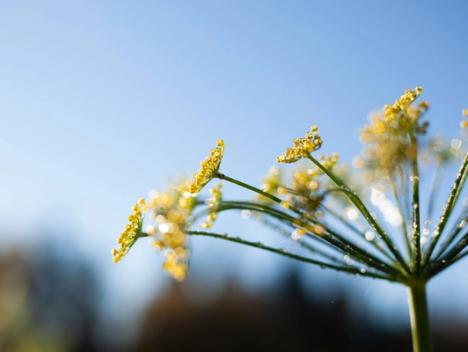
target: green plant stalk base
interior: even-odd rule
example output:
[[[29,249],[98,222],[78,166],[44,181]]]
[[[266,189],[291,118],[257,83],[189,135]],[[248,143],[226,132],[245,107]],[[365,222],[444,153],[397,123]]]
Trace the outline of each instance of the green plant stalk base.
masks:
[[[429,323],[429,318],[426,294],[426,282],[417,282],[408,286],[408,302],[411,325],[413,352],[432,352],[431,343],[431,339]]]

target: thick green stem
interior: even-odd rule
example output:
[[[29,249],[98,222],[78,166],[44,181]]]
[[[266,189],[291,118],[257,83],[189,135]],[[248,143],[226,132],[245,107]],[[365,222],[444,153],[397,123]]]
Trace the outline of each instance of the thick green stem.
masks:
[[[408,301],[411,325],[412,342],[413,346],[413,352],[429,352],[432,350],[431,345],[431,339],[429,323],[429,318],[426,294],[426,282],[420,282],[418,281],[408,286]]]

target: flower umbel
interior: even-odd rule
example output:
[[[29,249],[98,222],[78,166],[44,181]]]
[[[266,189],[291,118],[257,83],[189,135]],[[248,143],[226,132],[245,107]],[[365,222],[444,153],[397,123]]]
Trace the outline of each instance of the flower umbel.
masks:
[[[273,166],[266,175],[263,179],[263,183],[262,187],[263,191],[273,195],[277,195],[283,189],[282,184],[282,173],[280,168]],[[267,204],[272,204],[272,200],[262,195],[257,195],[257,199]]]
[[[143,212],[146,206],[145,200],[142,197],[132,208],[132,214],[129,215],[127,224],[124,231],[121,234],[118,239],[118,243],[120,247],[112,250],[113,261],[118,262],[127,254],[130,249],[134,244],[141,234],[141,230],[143,221]]]
[[[322,140],[318,132],[318,126],[312,126],[309,132],[306,133],[305,137],[299,138],[294,139],[293,143],[293,147],[287,148],[284,154],[276,158],[278,163],[293,163],[303,158],[306,158],[310,153],[319,149],[322,144]]]
[[[361,130],[361,139],[365,146],[363,156],[354,160],[355,173],[339,164],[339,154],[319,157],[312,153],[321,147],[322,140],[315,126],[303,137],[295,139],[293,145],[276,159],[282,163],[297,163],[298,168],[290,174],[277,168],[272,169],[264,179],[263,187],[259,188],[218,171],[223,157],[224,143],[220,140],[192,179],[162,193],[152,192],[147,201],[141,200],[134,206],[128,224],[118,240],[120,247],[112,251],[114,261],[119,261],[128,251],[138,238],[148,236],[154,238],[154,246],[165,254],[163,268],[176,280],[184,280],[189,270],[189,236],[201,236],[220,239],[274,253],[320,267],[354,275],[385,280],[405,285],[408,289],[414,352],[430,352],[430,334],[425,290],[428,281],[453,264],[468,256],[468,239],[466,215],[466,204],[461,210],[457,203],[466,196],[464,187],[468,178],[468,154],[464,145],[468,111],[464,111],[465,119],[461,124],[463,137],[444,142],[440,139],[422,138],[429,124],[420,120],[430,105],[426,102],[415,102],[423,90],[418,87],[405,91],[403,95],[371,117],[371,122]],[[289,249],[280,248],[223,233],[191,229],[200,215],[209,217],[200,225],[205,229],[211,228],[219,213],[232,210],[240,211],[243,217],[255,219],[288,239],[292,238],[305,255],[297,253],[295,248]],[[224,199],[219,183],[210,190],[211,196],[204,202],[196,196],[213,177],[255,193],[256,198],[250,200]],[[437,193],[449,162],[455,161],[459,156],[463,159],[437,221],[433,215],[437,205]],[[429,191],[425,192],[426,183],[420,181],[428,167],[433,173]],[[146,212],[145,222],[152,220],[142,232],[143,216]],[[383,226],[381,220],[385,220],[396,227]],[[402,235],[402,240],[394,238],[394,231]],[[363,199],[370,194],[370,205]],[[373,183],[369,184],[366,174],[372,178]],[[358,169],[367,168],[365,175]]]
[[[407,91],[392,104],[384,106],[383,111],[371,115],[371,123],[363,128],[360,136],[362,141],[366,146],[363,157],[364,164],[374,175],[378,174],[388,176],[394,174],[397,169],[405,162],[415,158],[415,145],[410,141],[410,137],[418,134],[425,133],[427,127],[427,123],[420,123],[420,118],[430,105],[426,102],[422,102],[414,107],[413,102],[422,94],[422,87],[418,87]]]
[[[190,193],[195,194],[199,193],[202,189],[210,180],[214,178],[219,169],[222,159],[224,151],[224,141],[221,139],[217,141],[217,147],[211,150],[210,155],[201,162],[200,167],[198,171],[194,176],[192,181],[190,184],[188,189]]]
[[[188,184],[184,182],[178,186],[170,189],[164,193],[152,192],[148,204],[148,208],[151,213],[154,224],[148,226],[146,232],[155,239],[154,243],[154,247],[165,253],[165,260],[162,267],[174,278],[179,281],[184,280],[188,272],[188,268],[189,252],[187,247],[188,243],[186,231],[190,224],[192,211],[196,200],[188,190]]]

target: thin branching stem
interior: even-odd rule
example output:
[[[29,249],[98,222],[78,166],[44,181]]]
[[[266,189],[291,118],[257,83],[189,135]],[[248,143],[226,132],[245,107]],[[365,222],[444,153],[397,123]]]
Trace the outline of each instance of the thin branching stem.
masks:
[[[333,231],[328,227],[325,229],[330,233],[323,236],[318,236],[312,232],[312,237],[318,237],[335,246],[343,249],[348,254],[364,264],[371,266],[379,270],[383,270],[394,275],[399,275],[398,269],[396,269],[361,248],[348,240],[335,231]],[[252,191],[265,197],[273,201],[278,204],[282,204],[282,200],[275,196],[248,184],[218,172],[217,177]],[[290,216],[290,220],[293,224],[302,226],[308,228],[307,223],[304,222],[304,218],[314,224],[318,224],[325,227],[323,224],[319,224],[316,220],[308,216],[294,207],[290,206],[287,208],[300,216],[300,220]],[[282,212],[282,216],[288,216],[286,213]],[[244,202],[244,205],[248,203],[253,204],[250,202]],[[273,211],[277,213],[281,211],[277,210]]]
[[[358,195],[354,192],[339,178],[331,171],[325,167],[317,160],[309,154],[308,159],[310,160],[318,167],[338,186],[342,188],[350,200],[357,208],[383,241],[394,256],[396,260],[400,263],[404,270],[408,273],[410,272],[409,268],[406,262],[397,249],[395,245],[390,238],[383,229],[376,221],[362,201]]]
[[[350,230],[356,234],[361,238],[365,239],[365,234],[358,228],[354,225],[348,221],[342,216],[330,208],[322,204],[321,207],[327,213]],[[380,246],[378,242],[374,241],[365,241],[371,244],[371,245],[393,263],[394,260],[387,251],[386,251]]]
[[[255,211],[269,215],[282,221],[288,222],[292,225],[298,226],[303,228],[307,231],[306,235],[311,239],[317,240],[321,242],[325,242],[341,252],[349,255],[359,262],[374,268],[388,273],[392,275],[400,276],[399,271],[388,264],[359,247],[328,227],[324,227],[326,232],[320,236],[307,230],[308,224],[304,222],[304,220],[295,218],[284,212],[267,206],[261,206],[257,203],[245,202],[229,202],[223,201],[218,209],[218,212],[235,209],[238,210],[246,210]]]
[[[423,262],[423,266],[427,265],[432,254],[439,240],[452,213],[462,189],[465,183],[468,172],[467,173],[468,165],[468,153],[466,153],[456,178],[454,182],[453,186],[443,210],[438,223],[435,229],[433,237],[429,247],[427,251],[424,256]]]
[[[270,247],[259,242],[248,241],[243,239],[225,234],[222,234],[204,231],[187,231],[187,234],[193,236],[202,236],[216,238],[241,244],[274,253],[296,260],[318,266],[322,268],[326,268],[341,272],[344,272],[365,277],[376,278],[394,282],[399,281],[391,276],[388,276],[377,273],[366,271],[361,271],[360,268],[351,265],[345,266],[341,266],[313,259],[292,253],[279,248]]]
[[[438,260],[431,263],[429,267],[429,272],[431,276],[434,276],[452,264],[454,259],[468,246],[468,232],[465,232],[460,240],[449,250]]]
[[[441,246],[440,246],[438,254],[435,255],[435,260],[439,259],[444,253],[451,244],[455,241],[457,237],[462,231],[466,226],[468,221],[468,206],[465,206],[462,212],[458,218],[456,222],[456,224],[450,232],[446,239],[442,242]]]
[[[414,155],[411,159],[411,166],[412,174],[411,178],[412,188],[412,225],[411,248],[411,258],[412,268],[417,275],[419,274],[421,263],[421,235],[420,204],[420,199],[419,190],[420,180],[418,160],[418,145],[416,137],[413,132],[410,137]]]
[[[303,248],[312,254],[316,254],[318,256],[336,263],[341,264],[346,264],[343,259],[335,256],[326,252],[321,249],[316,247],[305,241],[305,238],[300,238],[296,240],[295,239],[294,243]],[[258,218],[259,222],[288,239],[291,239],[291,231],[283,227],[278,224],[268,220],[266,217],[260,216]]]

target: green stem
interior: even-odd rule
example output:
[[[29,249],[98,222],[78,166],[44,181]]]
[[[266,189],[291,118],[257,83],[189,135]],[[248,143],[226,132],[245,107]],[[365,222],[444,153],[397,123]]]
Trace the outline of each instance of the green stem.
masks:
[[[433,276],[443,270],[451,264],[453,259],[457,257],[468,245],[468,232],[465,232],[460,240],[449,250],[442,256],[439,260],[431,262],[429,267],[430,269],[430,275]]]
[[[326,168],[317,160],[309,154],[308,158],[338,186],[341,187],[346,194],[349,199],[357,208],[383,241],[394,256],[396,260],[400,263],[404,270],[408,273],[410,272],[409,268],[407,264],[389,237],[381,227],[372,216],[367,208],[359,197],[339,178],[332,172]]]
[[[324,205],[321,205],[321,207],[338,221],[343,225],[363,239],[365,240],[365,234],[358,228],[349,222],[342,216],[330,208]],[[395,260],[390,256],[390,254],[383,249],[379,244],[377,241],[365,241],[369,243],[388,259],[392,262]]]
[[[426,282],[416,281],[418,282],[411,283],[408,287],[408,303],[410,316],[413,352],[429,352],[432,350],[431,345],[431,339],[429,323],[429,318],[426,294]]]
[[[291,253],[282,249],[271,247],[258,242],[247,241],[238,237],[228,236],[230,235],[201,231],[187,231],[187,235],[198,236],[202,236],[216,238],[225,240],[264,250],[271,252],[296,260],[326,268],[341,272],[368,277],[387,280],[393,282],[398,282],[394,278],[384,275],[368,271],[364,272],[360,270],[360,268],[349,265],[350,266],[341,266],[320,261],[299,255]]]
[[[258,188],[238,180],[230,177],[224,174],[218,172],[215,177],[229,182],[237,185],[246,189],[250,190],[263,196],[279,204],[283,201],[279,198]]]
[[[411,162],[412,168],[412,173],[411,180],[413,192],[412,195],[412,225],[411,252],[411,256],[412,268],[417,275],[419,274],[421,262],[421,252],[420,233],[421,235],[420,226],[420,204],[419,187],[420,183],[419,179],[418,152],[418,146],[416,138],[414,134],[411,134],[411,143],[413,147],[413,151],[414,155]]]
[[[300,246],[305,249],[311,253],[336,263],[341,264],[346,264],[342,259],[328,253],[304,241],[304,239],[300,239],[294,242]],[[284,228],[279,225],[272,222],[265,218],[261,217],[260,216],[259,221],[266,226],[282,235],[286,238],[291,239],[291,231]]]
[[[351,255],[355,256],[358,260],[379,270],[385,269],[388,273],[399,275],[400,276],[399,270],[394,268],[362,249],[358,246],[347,240],[342,236],[335,232],[335,233],[329,228],[325,229],[333,236],[321,237],[335,246],[339,246],[344,245],[347,252]],[[258,188],[218,172],[215,177],[237,185],[268,198],[281,205],[283,203],[281,199],[271,194],[261,190]],[[303,218],[317,225],[317,221],[309,217],[301,211],[293,206],[289,206],[288,209]],[[400,257],[402,261],[401,265],[403,266],[405,271],[409,272],[408,268],[402,258]],[[343,183],[337,185],[339,185],[345,193],[349,188],[344,189]]]
[[[396,277],[400,277],[401,273],[395,268],[384,262],[338,234],[325,226],[326,233],[321,236],[315,235],[310,235],[310,233],[306,233],[307,237],[322,242],[324,242],[332,246],[337,250],[345,254],[348,254],[358,261],[373,268],[387,273]],[[297,226],[306,227],[307,224],[300,219],[297,219],[283,212],[267,207],[260,208],[249,202],[229,202],[223,201],[217,210],[220,212],[225,210],[238,209],[244,209],[267,214],[277,219],[286,221]]]
[[[430,244],[430,246],[424,257],[423,262],[423,266],[427,265],[434,250],[448,221],[457,201],[466,180],[468,173],[467,171],[468,167],[468,153],[466,153],[463,161],[453,185],[451,191],[441,215],[438,223],[434,232],[434,235]]]
[[[439,249],[439,253],[435,256],[435,260],[438,260],[444,253],[447,249],[457,238],[457,237],[463,230],[467,224],[468,220],[468,206],[465,206],[462,211],[456,222],[456,226],[452,229],[447,237],[441,245]]]

